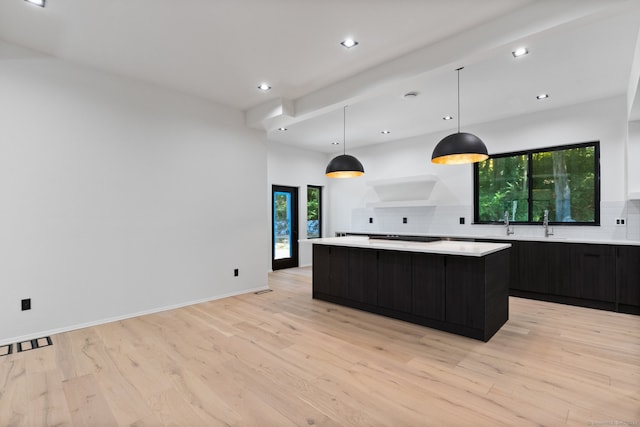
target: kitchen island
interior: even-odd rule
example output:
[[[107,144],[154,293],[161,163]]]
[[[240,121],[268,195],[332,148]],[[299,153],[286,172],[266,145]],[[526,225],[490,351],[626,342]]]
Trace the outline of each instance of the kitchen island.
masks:
[[[470,242],[439,240],[428,242],[390,241],[359,236],[316,239],[310,241],[313,245],[313,298],[319,299],[485,341],[489,340],[508,319],[509,271],[509,244],[503,243]]]

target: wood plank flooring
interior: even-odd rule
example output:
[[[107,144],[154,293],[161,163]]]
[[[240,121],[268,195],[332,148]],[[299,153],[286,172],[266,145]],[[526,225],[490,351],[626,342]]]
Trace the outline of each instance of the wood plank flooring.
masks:
[[[311,299],[311,269],[299,268],[270,273],[270,293],[239,296],[52,336],[53,346],[0,357],[0,426],[483,426],[640,425],[640,317],[515,298],[510,299],[510,321],[487,343]]]

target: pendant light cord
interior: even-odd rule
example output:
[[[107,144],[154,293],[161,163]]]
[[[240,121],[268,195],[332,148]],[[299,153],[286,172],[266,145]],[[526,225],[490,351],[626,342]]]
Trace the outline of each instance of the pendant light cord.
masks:
[[[343,155],[346,155],[346,110],[347,106],[345,105],[343,108]]]
[[[461,67],[457,69],[456,68],[457,74],[458,94],[458,100],[457,98],[458,108],[458,133],[460,133],[460,70],[461,70],[465,67]]]

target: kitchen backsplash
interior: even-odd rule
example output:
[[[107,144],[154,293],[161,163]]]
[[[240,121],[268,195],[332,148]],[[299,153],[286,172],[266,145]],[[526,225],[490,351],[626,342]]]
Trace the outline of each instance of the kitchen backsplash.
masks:
[[[473,215],[472,206],[458,205],[444,205],[440,206],[363,208],[352,210],[351,221],[351,230],[338,230],[340,231],[363,232],[400,233],[405,234],[409,233],[460,236],[500,236],[505,234],[504,225],[472,225]],[[640,241],[640,200],[631,200],[627,202],[601,202],[601,226],[553,226],[554,238],[606,240],[627,240]],[[529,225],[514,225],[515,236],[530,237],[543,237],[544,232],[541,226]],[[625,219],[625,225],[616,225],[616,219]],[[464,218],[464,225],[460,224],[460,217]],[[406,223],[402,222],[406,217]]]

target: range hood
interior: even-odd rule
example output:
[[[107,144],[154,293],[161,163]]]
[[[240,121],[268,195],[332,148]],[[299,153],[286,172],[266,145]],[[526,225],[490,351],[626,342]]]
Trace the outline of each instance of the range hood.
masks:
[[[428,200],[437,181],[437,175],[420,175],[418,176],[404,177],[369,181],[365,184],[373,189],[379,200],[367,203],[367,207],[397,207],[420,206],[426,206],[430,204]]]

